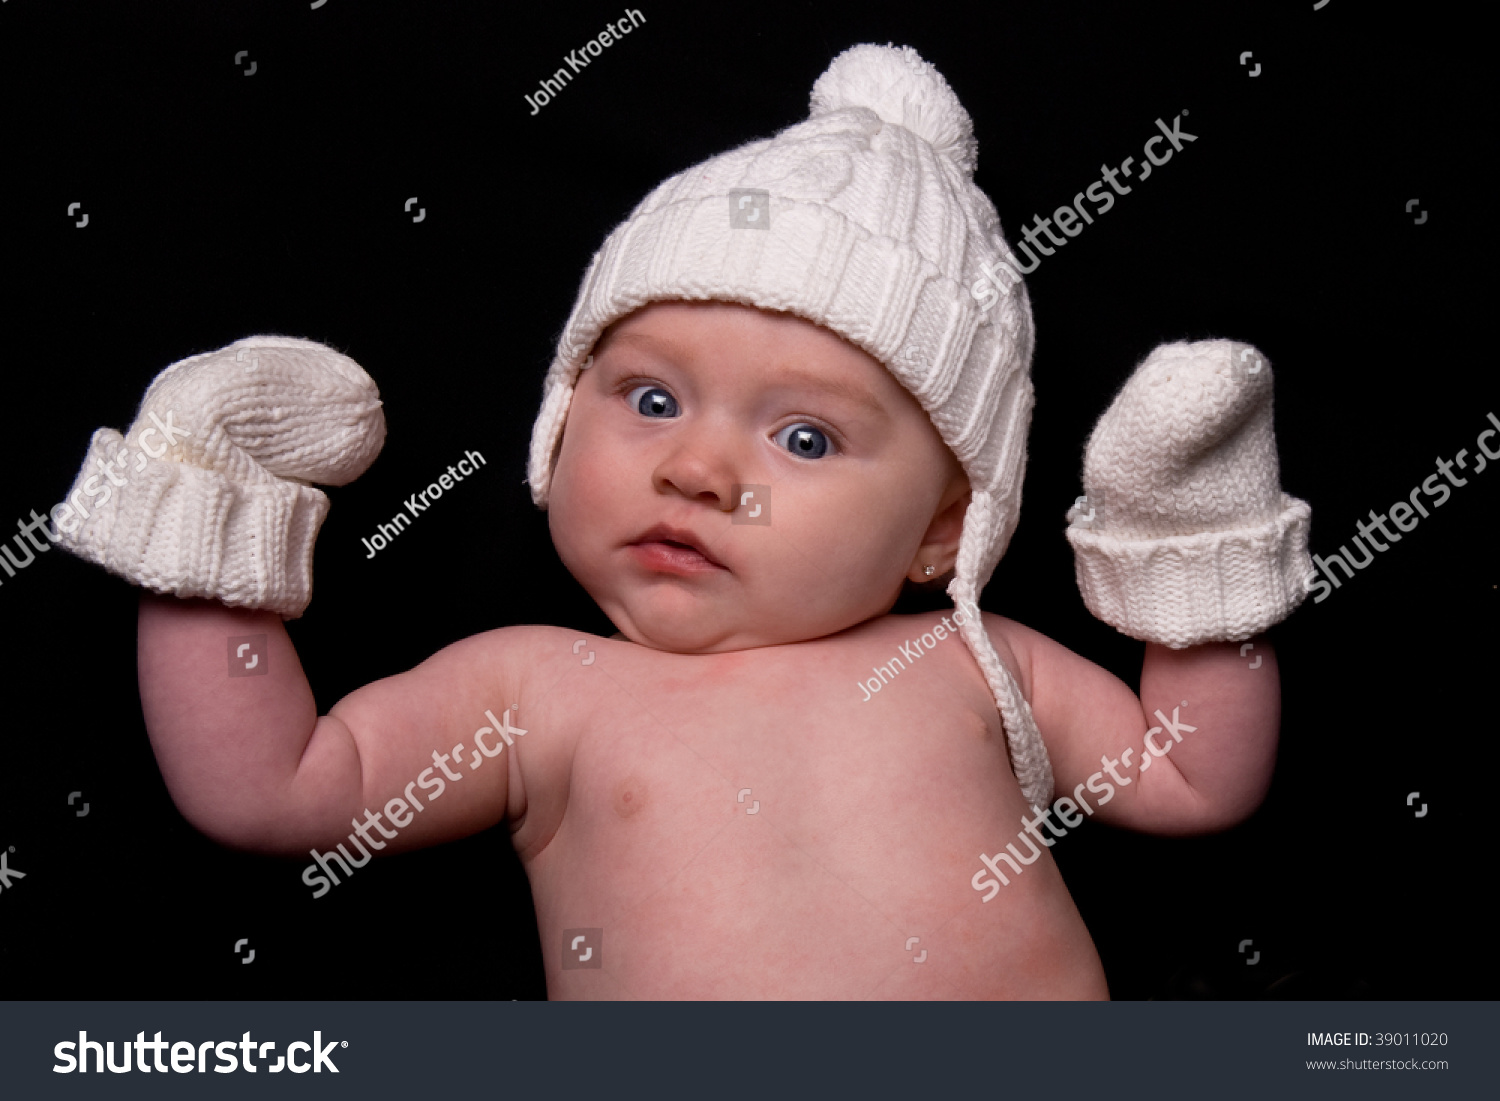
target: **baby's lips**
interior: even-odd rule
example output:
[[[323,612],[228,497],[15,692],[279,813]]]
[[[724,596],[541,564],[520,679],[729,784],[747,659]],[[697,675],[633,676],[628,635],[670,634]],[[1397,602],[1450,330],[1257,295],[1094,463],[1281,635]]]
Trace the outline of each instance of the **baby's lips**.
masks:
[[[663,524],[657,524],[633,540],[629,545],[636,546],[652,542],[675,543],[690,547],[711,563],[725,569],[729,568],[709,550],[709,544],[689,530],[676,528]]]

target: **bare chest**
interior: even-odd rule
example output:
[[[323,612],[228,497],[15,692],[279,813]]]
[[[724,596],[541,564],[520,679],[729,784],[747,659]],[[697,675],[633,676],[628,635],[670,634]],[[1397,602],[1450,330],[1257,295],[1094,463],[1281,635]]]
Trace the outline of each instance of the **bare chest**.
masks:
[[[973,967],[1005,943],[1035,936],[1038,897],[1077,916],[1050,860],[1000,907],[981,905],[970,883],[979,853],[1009,832],[1025,807],[1008,765],[1001,726],[977,669],[958,639],[899,670],[887,661],[890,640],[877,637],[842,646],[831,642],[696,658],[634,650],[601,653],[571,768],[566,805],[548,847],[529,865],[554,997],[955,997],[973,989]],[[578,935],[601,937],[596,954],[572,967],[567,948]]]

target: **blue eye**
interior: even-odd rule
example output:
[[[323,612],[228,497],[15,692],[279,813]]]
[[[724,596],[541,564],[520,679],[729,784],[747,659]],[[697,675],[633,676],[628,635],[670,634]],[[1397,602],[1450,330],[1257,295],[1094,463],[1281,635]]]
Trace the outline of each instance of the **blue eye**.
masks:
[[[776,434],[775,441],[793,454],[803,458],[814,459],[821,458],[829,451],[831,444],[826,434],[814,426],[804,423],[790,425]]]
[[[677,401],[663,388],[653,385],[643,385],[632,389],[627,397],[628,404],[637,412],[645,416],[655,418],[668,418],[677,416],[679,412]]]

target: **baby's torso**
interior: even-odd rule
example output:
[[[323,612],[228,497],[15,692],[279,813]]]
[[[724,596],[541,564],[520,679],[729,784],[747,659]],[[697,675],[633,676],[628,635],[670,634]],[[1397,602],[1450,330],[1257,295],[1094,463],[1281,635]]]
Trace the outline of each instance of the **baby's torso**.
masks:
[[[999,716],[977,666],[957,636],[901,649],[941,617],[885,617],[828,640],[709,656],[684,656],[590,636],[576,654],[527,680],[525,761],[527,811],[514,836],[532,883],[550,995],[555,998],[1067,998],[1108,996],[1097,952],[1048,852],[987,902],[972,884],[981,856],[1014,841],[1027,808],[1009,766]],[[878,694],[859,687],[874,675]]]

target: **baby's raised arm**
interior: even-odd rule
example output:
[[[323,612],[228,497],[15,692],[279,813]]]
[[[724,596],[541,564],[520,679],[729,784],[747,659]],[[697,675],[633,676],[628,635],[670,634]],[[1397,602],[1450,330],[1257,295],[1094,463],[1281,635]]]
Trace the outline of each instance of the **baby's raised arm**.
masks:
[[[311,597],[313,546],[329,500],[314,484],[344,485],[368,469],[383,444],[385,429],[377,387],[355,361],[313,340],[259,335],[173,364],[155,377],[128,432],[97,430],[67,502],[52,511],[60,545],[153,592],[141,601],[139,637],[140,686],[147,727],[170,792],[187,819],[217,841],[261,851],[291,853],[338,842],[354,827],[375,851],[394,851],[470,833],[499,821],[506,811],[514,752],[501,756],[520,732],[508,708],[520,699],[510,651],[524,643],[526,628],[495,632],[452,645],[414,670],[361,688],[321,718],[282,619],[301,615]]]
[[[1178,650],[1147,642],[1139,696],[1114,675],[1052,640],[1015,622],[986,616],[994,634],[1005,639],[1021,668],[1021,680],[1053,764],[1056,797],[1068,797],[1075,807],[1064,811],[1155,834],[1192,834],[1226,828],[1246,818],[1264,799],[1274,767],[1280,720],[1279,674],[1273,648],[1259,635],[1241,658],[1241,644],[1215,642]]]
[[[1270,781],[1280,720],[1280,694],[1276,660],[1263,632],[1290,614],[1306,595],[1313,572],[1307,549],[1310,507],[1282,491],[1273,427],[1271,366],[1258,349],[1240,342],[1218,340],[1160,345],[1140,364],[1096,425],[1084,454],[1084,495],[1069,513],[1078,582],[1087,607],[1100,619],[1146,644],[1139,699],[1116,678],[1067,649],[1023,628],[1003,629],[1031,685],[1033,713],[1053,761],[1056,794],[1121,824],[1161,833],[1187,833],[1226,827],[1247,817],[1263,799]]]
[[[279,614],[147,594],[141,600],[138,645],[140,688],[147,729],[167,787],[184,818],[207,835],[226,845],[282,855],[304,854],[311,848],[328,849],[359,829],[376,851],[391,853],[464,836],[496,824],[506,815],[516,744],[524,729],[510,707],[520,701],[518,652],[526,646],[526,627],[493,631],[455,643],[408,672],[375,682],[348,695],[320,718],[305,674]]]

